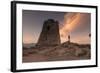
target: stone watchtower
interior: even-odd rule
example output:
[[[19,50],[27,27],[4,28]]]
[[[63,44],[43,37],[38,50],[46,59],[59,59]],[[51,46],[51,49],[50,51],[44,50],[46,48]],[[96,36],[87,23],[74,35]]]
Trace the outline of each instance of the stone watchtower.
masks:
[[[47,19],[49,20],[44,21],[43,28],[42,27],[42,32],[40,34],[39,41],[38,39],[37,46],[55,46],[60,44],[60,36],[59,31],[59,27],[58,23],[59,25],[58,21],[56,21],[52,19]]]

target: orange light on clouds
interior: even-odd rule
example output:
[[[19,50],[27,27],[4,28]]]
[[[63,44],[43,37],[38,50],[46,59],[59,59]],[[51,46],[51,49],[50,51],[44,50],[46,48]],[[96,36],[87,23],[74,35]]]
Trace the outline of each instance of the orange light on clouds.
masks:
[[[66,41],[67,38],[65,37],[69,34],[71,34],[69,33],[78,27],[76,26],[78,26],[81,19],[81,13],[66,13],[64,17],[64,21],[63,25],[60,29],[60,34],[62,42]]]

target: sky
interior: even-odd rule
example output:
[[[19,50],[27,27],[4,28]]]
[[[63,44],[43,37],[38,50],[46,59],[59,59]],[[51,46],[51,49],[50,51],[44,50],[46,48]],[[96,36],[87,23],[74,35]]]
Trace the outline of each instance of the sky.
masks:
[[[89,33],[91,33],[91,15],[90,13],[86,13],[70,12],[61,12],[45,11],[41,11],[27,10],[23,10],[22,15],[22,23],[23,35],[22,39],[23,37],[23,43],[37,43],[40,35],[40,33],[42,30],[43,24],[45,20],[49,19],[53,19],[59,21],[59,30],[61,43],[68,41],[68,35],[70,35],[72,43],[73,42],[84,44],[90,43]]]

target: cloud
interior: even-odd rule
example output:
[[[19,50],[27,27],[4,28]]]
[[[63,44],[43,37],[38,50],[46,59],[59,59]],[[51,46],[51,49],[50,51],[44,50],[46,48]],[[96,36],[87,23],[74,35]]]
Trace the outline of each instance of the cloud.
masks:
[[[69,12],[71,13],[66,13],[64,16],[64,20],[63,25],[60,29],[60,34],[62,42],[66,41],[67,40],[67,36],[74,31],[79,29],[80,31],[80,26],[82,28],[84,26],[88,26],[85,24],[91,24],[86,22],[91,22],[86,18],[91,15],[87,14],[89,13],[77,13],[73,12],[75,13]],[[89,19],[90,19],[90,18],[89,17]]]
[[[60,29],[60,35],[62,40],[66,39],[66,37],[72,30],[76,28],[80,20],[81,14],[79,13],[66,13],[64,17],[64,21],[63,25]]]

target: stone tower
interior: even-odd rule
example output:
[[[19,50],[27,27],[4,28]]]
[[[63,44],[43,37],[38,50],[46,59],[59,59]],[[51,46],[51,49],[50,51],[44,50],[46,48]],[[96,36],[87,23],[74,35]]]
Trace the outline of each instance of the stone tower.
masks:
[[[43,28],[42,27],[42,32],[40,34],[39,41],[38,39],[37,46],[55,46],[60,44],[60,36],[59,31],[59,27],[58,23],[59,25],[58,21],[56,21],[52,19],[47,19],[49,20],[44,21]]]

